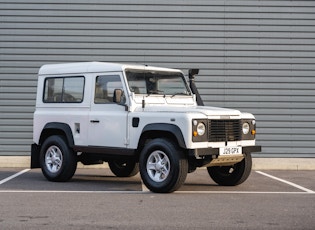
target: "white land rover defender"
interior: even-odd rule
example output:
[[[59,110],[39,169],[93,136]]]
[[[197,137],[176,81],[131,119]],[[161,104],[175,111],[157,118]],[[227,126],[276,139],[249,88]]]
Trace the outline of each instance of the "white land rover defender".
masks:
[[[161,193],[172,192],[178,189],[184,182],[188,173],[192,172],[198,167],[206,167],[211,178],[220,185],[237,185],[245,181],[250,174],[252,165],[251,152],[261,152],[261,147],[255,145],[255,119],[253,115],[235,110],[203,106],[202,102],[194,83],[194,76],[199,70],[189,70],[189,84],[180,70],[139,65],[120,64],[97,62],[88,63],[54,64],[42,66],[39,71],[36,104],[36,110],[34,114],[33,141],[31,155],[31,168],[41,168],[44,175],[49,181],[66,181],[72,178],[76,170],[78,160],[86,165],[107,162],[112,172],[119,177],[127,177],[136,175],[139,171],[144,184],[152,191]]]

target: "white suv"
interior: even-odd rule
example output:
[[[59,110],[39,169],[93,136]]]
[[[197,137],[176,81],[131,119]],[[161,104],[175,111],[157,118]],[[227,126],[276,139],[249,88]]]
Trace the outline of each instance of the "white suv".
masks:
[[[110,169],[116,176],[125,177],[136,175],[140,169],[142,181],[152,192],[172,192],[178,189],[184,182],[188,173],[192,172],[198,167],[206,167],[211,178],[220,185],[236,185],[246,181],[251,171],[251,152],[259,152],[261,147],[255,145],[255,119],[253,115],[235,110],[203,106],[202,102],[194,83],[194,76],[198,71],[190,70],[190,86],[185,79],[184,75],[180,70],[139,65],[120,64],[97,62],[54,64],[42,66],[39,71],[36,105],[36,110],[34,114],[33,141],[31,156],[31,168],[41,167],[43,173],[49,181],[66,181],[72,178],[76,170],[78,160],[87,165],[108,162]]]

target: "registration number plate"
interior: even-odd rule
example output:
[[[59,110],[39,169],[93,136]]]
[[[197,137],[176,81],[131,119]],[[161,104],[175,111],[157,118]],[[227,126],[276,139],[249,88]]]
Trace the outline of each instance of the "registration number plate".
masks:
[[[222,155],[233,155],[242,154],[242,147],[224,147],[219,149],[219,154]]]

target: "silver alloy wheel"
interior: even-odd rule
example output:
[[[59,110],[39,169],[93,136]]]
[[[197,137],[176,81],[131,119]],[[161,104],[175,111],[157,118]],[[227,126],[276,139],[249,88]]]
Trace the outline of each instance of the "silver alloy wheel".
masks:
[[[155,150],[157,151],[152,152],[148,158],[147,161],[146,169],[149,176],[153,181],[158,182],[162,182],[168,177],[170,170],[171,164],[170,166],[170,161],[167,155],[163,152],[159,150]]]
[[[45,163],[47,168],[51,173],[55,173],[59,171],[62,165],[63,161],[63,156],[61,151],[58,147],[53,145],[48,148],[45,155]]]

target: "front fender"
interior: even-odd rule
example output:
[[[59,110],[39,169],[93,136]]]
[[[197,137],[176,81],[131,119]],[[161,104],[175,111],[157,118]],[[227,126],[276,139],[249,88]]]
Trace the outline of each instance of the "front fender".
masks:
[[[154,124],[149,124],[144,127],[141,135],[147,132],[166,132],[171,134],[176,138],[178,143],[181,148],[186,148],[185,140],[184,139],[181,129],[177,126],[173,124],[161,123],[156,123]]]

